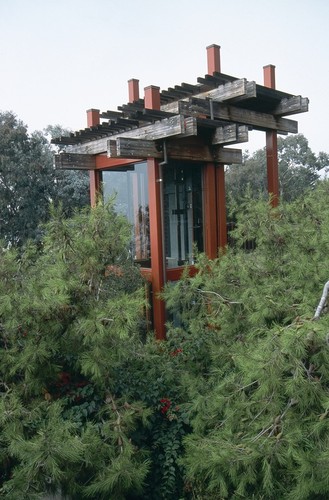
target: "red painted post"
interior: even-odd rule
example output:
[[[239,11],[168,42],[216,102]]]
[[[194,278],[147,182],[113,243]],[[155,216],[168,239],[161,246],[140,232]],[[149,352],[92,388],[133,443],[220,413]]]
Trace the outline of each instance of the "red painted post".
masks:
[[[149,197],[150,244],[151,252],[152,285],[153,299],[152,297],[154,327],[157,339],[161,340],[165,339],[165,305],[158,295],[162,290],[164,285],[164,266],[163,243],[162,235],[161,190],[160,184],[162,181],[160,174],[159,162],[154,159],[147,159],[148,169]]]
[[[212,75],[217,72],[219,73],[221,72],[220,51],[220,46],[216,45],[217,44],[212,44],[206,48],[207,50],[207,61],[208,75]]]
[[[91,206],[95,206],[97,200],[97,196],[100,190],[100,172],[96,170],[89,170],[90,194],[90,198]],[[100,111],[97,109],[88,109],[87,112],[87,126],[89,127],[96,126],[100,124]]]
[[[150,85],[152,86],[145,87],[144,90],[145,94],[144,101],[144,107],[147,109],[160,110],[160,88],[156,86]]]
[[[89,127],[96,126],[100,124],[100,110],[96,109],[91,109],[87,110],[87,126]]]
[[[149,198],[150,243],[151,253],[152,291],[153,295],[152,300],[154,327],[157,340],[164,340],[166,335],[165,328],[166,314],[164,301],[159,298],[159,294],[163,289],[165,278],[164,274],[165,270],[165,257],[163,253],[162,212],[161,188],[160,167],[159,162],[155,159],[147,159],[148,168]],[[155,86],[149,86],[145,88],[144,104],[144,108],[160,110],[160,88]]]
[[[139,80],[137,79],[132,79],[128,80],[128,87],[129,103],[133,103],[139,100]]]
[[[272,197],[272,206],[274,207],[278,206],[279,200],[279,174],[278,163],[277,140],[277,131],[266,131],[266,150],[267,170],[268,188],[268,192]],[[264,86],[275,89],[275,66],[271,65],[263,66],[264,76]]]
[[[204,199],[204,232],[205,252],[210,259],[213,259],[217,257],[218,248],[217,239],[217,221],[216,198],[216,178],[215,165],[212,163],[208,163],[204,166],[203,173]]]
[[[225,181],[225,168],[224,164],[217,164],[216,171],[216,181],[217,203],[217,234],[218,240],[217,242],[219,249],[223,250],[227,244],[227,233],[226,210],[226,204]]]

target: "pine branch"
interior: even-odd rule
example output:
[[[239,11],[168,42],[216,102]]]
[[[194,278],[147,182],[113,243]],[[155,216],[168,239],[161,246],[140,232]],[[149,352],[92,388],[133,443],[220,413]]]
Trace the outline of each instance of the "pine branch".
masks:
[[[223,297],[219,294],[216,292],[208,290],[203,290],[199,288],[196,289],[196,290],[202,293],[207,294],[212,294],[219,298],[222,302],[228,305],[238,304],[242,304],[241,302],[231,301],[230,300]]]
[[[322,296],[314,315],[313,320],[315,320],[319,319],[325,305],[327,299],[329,288],[329,281],[327,281],[324,286]]]
[[[115,401],[113,397],[110,393],[108,393],[106,399],[106,403],[111,403],[113,411],[116,413],[117,417],[115,424],[114,430],[118,432],[118,433],[122,433],[121,422],[121,416],[119,411],[116,405]],[[119,434],[118,441],[118,445],[120,449],[120,452],[123,453],[123,441],[120,435]]]

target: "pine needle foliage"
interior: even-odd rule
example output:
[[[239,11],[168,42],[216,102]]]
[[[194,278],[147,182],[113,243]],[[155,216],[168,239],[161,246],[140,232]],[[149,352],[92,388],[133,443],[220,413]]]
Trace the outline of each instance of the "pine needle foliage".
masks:
[[[189,411],[192,430],[184,439],[185,449],[180,462],[185,467],[185,483],[192,497],[199,499],[323,499],[329,496],[329,481],[327,471],[329,452],[329,369],[328,316],[324,313],[317,322],[312,319],[328,276],[329,212],[327,206],[329,183],[322,182],[313,193],[291,204],[282,204],[274,211],[269,203],[245,201],[234,235],[234,245],[216,260],[210,262],[203,254],[199,257],[196,276],[190,278],[187,273],[175,287],[169,287],[166,293],[172,310],[181,323],[181,329],[172,327],[168,335],[185,351],[192,344],[204,347],[201,362],[194,366],[188,363],[180,381],[189,397]],[[245,240],[253,241],[253,251],[243,251]]]
[[[149,468],[147,456],[133,443],[131,436],[136,427],[146,425],[151,412],[141,403],[126,406],[120,395],[114,395],[116,370],[128,352],[138,348],[143,328],[143,284],[139,271],[130,260],[127,251],[130,234],[130,228],[126,220],[116,214],[111,203],[105,206],[98,204],[95,208],[83,210],[70,219],[65,218],[60,210],[53,209],[52,218],[43,230],[45,236],[39,245],[29,244],[19,252],[14,249],[1,250],[0,259],[0,443],[0,495],[11,500],[42,498],[48,493],[55,493],[68,498],[124,498],[129,491],[140,491]]]

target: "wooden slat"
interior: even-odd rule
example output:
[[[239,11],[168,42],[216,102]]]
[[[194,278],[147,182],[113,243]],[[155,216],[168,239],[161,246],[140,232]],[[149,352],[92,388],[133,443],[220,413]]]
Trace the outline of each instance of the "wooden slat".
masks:
[[[252,81],[250,83],[245,79],[235,79],[237,80],[220,85],[216,88],[194,95],[193,98],[202,99],[210,99],[215,102],[232,101],[239,101],[256,97],[256,83]],[[161,110],[177,114],[179,109],[179,102],[178,100],[171,103],[165,104],[161,106]],[[182,101],[188,101],[190,97],[184,97]]]
[[[258,130],[266,131],[267,130],[274,130],[291,133],[298,133],[298,125],[296,121],[278,117],[277,118],[269,114],[253,111],[224,104],[223,103],[213,102],[213,110],[214,118],[225,121],[248,125]],[[200,116],[210,115],[209,102],[203,99],[198,99],[194,97],[187,101],[183,100],[179,102],[179,113],[188,116]]]
[[[60,153],[60,154],[55,155],[55,168],[59,169],[82,170],[91,170],[95,169],[96,165],[96,161],[95,156],[87,154]]]
[[[197,136],[197,120],[193,117],[186,117],[179,115],[174,116],[161,120],[149,125],[115,134],[111,136],[111,140],[119,137],[128,137],[140,139],[146,139],[150,140],[163,139],[174,136],[179,137]],[[78,153],[97,154],[109,151],[108,150],[108,142],[109,138],[107,137],[100,139],[96,139],[88,143],[70,146],[67,152]]]

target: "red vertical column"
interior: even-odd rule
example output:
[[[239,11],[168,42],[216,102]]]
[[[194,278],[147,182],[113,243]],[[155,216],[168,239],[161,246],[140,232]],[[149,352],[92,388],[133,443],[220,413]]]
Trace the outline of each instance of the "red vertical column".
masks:
[[[137,79],[132,79],[128,80],[128,89],[129,103],[133,103],[139,100],[139,80]]]
[[[216,196],[216,175],[215,166],[213,163],[209,163],[204,166],[203,175],[204,212],[204,232],[205,252],[210,259],[213,259],[217,257],[218,248],[217,237],[217,219]]]
[[[151,263],[152,277],[152,288],[153,296],[152,301],[153,311],[154,327],[157,339],[165,339],[165,306],[164,301],[159,298],[159,294],[162,290],[165,282],[164,275],[164,266],[163,243],[162,228],[161,197],[161,184],[159,163],[156,159],[147,159],[148,169],[149,195],[149,210],[150,232]]]
[[[166,318],[164,301],[160,299],[159,294],[162,290],[165,282],[165,257],[163,253],[162,208],[161,171],[159,163],[156,159],[147,159],[148,169],[149,197],[150,244],[151,252],[152,288],[153,295],[152,299],[154,326],[156,338],[160,340],[165,339],[165,324]],[[160,87],[150,86],[145,88],[144,107],[150,109],[160,109]]]
[[[220,73],[221,69],[220,54],[220,46],[216,45],[217,44],[212,44],[206,48],[207,50],[207,71],[209,75],[213,75],[215,73]]]
[[[217,244],[220,249],[224,249],[227,244],[227,233],[226,210],[226,204],[225,181],[225,168],[224,164],[217,164],[216,171],[216,182],[217,216]]]
[[[97,196],[100,191],[101,181],[100,183],[101,175],[100,171],[94,170],[89,170],[90,194],[90,198],[91,206],[95,206],[97,200]],[[97,109],[91,109],[87,111],[87,126],[90,127],[98,125],[100,122],[100,111]]]
[[[272,206],[275,207],[278,205],[279,199],[279,176],[278,163],[277,140],[277,131],[266,131],[266,150],[267,170],[268,188],[268,192],[272,197]],[[271,65],[263,66],[264,76],[264,86],[275,89],[275,66]]]

